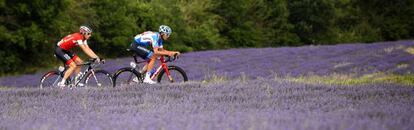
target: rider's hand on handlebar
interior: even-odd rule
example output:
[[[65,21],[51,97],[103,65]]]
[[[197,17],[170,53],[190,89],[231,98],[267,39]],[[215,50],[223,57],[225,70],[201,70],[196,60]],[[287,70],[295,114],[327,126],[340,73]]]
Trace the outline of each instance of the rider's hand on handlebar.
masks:
[[[180,55],[180,52],[174,52],[173,59],[174,60],[178,59],[178,55]]]
[[[94,62],[99,63],[104,63],[104,60],[98,57],[97,59],[96,57]]]
[[[172,57],[176,54],[173,52],[169,52],[168,55],[170,57]]]
[[[181,54],[180,53],[180,52],[173,51],[175,52],[171,52],[169,56],[171,57],[175,57]]]

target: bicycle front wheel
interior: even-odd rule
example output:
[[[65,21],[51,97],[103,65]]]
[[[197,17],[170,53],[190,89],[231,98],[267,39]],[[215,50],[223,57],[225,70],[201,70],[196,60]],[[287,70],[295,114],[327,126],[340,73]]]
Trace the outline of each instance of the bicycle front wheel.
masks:
[[[127,68],[122,68],[117,71],[114,75],[114,86],[112,87],[119,86],[130,85],[140,83],[142,83],[142,79],[141,74],[134,69],[135,68],[125,67]]]
[[[88,87],[109,87],[113,86],[113,80],[111,74],[104,70],[94,70],[96,71],[91,71],[86,74],[85,86]]]
[[[158,76],[157,81],[160,83],[180,83],[188,81],[188,78],[184,70],[181,68],[177,66],[168,66],[168,73],[169,71],[168,75],[164,69],[163,68]]]
[[[60,75],[58,71],[50,71],[48,72],[42,76],[41,80],[40,81],[40,88],[53,88],[57,87],[58,81],[59,83],[62,78],[63,78],[62,75]]]

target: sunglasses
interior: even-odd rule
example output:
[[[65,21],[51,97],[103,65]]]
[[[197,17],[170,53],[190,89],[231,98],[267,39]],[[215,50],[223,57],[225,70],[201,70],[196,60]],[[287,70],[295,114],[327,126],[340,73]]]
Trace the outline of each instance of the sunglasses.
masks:
[[[91,35],[93,33],[84,33],[87,35]]]

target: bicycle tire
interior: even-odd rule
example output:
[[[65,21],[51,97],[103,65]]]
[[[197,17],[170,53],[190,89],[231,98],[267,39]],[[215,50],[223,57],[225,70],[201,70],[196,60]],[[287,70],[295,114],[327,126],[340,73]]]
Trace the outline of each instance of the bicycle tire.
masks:
[[[163,68],[157,78],[157,82],[160,83],[164,83],[164,81],[170,81],[170,83],[179,83],[188,81],[188,78],[186,72],[181,68],[177,66],[168,66],[168,70],[169,70],[171,76],[174,78],[173,81],[169,80],[169,79],[165,73],[165,71]]]
[[[94,73],[96,75],[93,75],[92,71],[88,72],[85,76],[86,76],[86,78],[84,82],[85,83],[85,87],[106,87],[113,86],[113,80],[112,75],[108,72],[104,70],[95,70]]]
[[[57,87],[57,83],[61,81],[60,80],[63,78],[63,74],[62,76],[58,71],[50,71],[48,72],[42,76],[40,82],[39,86],[41,89],[46,88],[52,88]]]
[[[129,67],[124,68],[118,69],[114,75],[113,80],[113,87],[124,85],[130,85],[134,83],[133,79],[136,77],[137,77],[139,83],[142,83],[142,78],[140,73],[133,68]]]

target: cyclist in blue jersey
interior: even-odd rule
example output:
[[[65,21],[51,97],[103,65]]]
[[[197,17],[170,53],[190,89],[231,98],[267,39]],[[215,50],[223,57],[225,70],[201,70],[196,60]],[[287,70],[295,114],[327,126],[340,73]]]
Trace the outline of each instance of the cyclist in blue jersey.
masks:
[[[157,57],[165,55],[172,56],[176,55],[175,54],[179,55],[181,53],[177,51],[170,51],[163,49],[163,41],[168,39],[170,36],[172,32],[171,28],[165,25],[161,25],[159,28],[159,32],[147,31],[142,33],[135,36],[134,39],[133,43],[131,43],[130,50],[134,51],[137,55],[141,57],[142,59],[147,60],[148,64],[143,67],[143,71],[140,72],[146,71],[145,77],[143,81],[145,83],[151,84],[153,84],[157,83],[150,79],[151,71],[154,66]],[[146,49],[149,47],[151,49]]]

